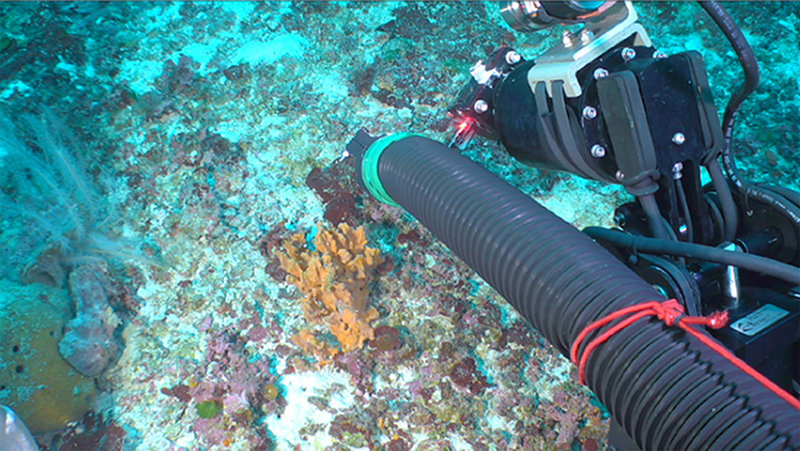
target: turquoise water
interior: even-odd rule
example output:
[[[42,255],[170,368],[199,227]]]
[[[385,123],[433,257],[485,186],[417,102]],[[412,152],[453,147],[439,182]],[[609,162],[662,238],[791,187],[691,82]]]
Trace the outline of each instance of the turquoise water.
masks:
[[[447,142],[452,136],[445,113],[474,62],[505,41],[531,59],[559,40],[558,32],[526,35],[511,32],[494,3],[231,3],[2,3],[0,9],[0,240],[4,260],[0,267],[0,403],[11,405],[35,431],[41,447],[72,449],[251,449],[275,447],[279,449],[604,449],[608,417],[590,391],[575,381],[573,366],[535,332],[489,287],[407,214],[369,198],[358,186],[341,152],[361,126],[376,134],[410,130]],[[743,105],[736,131],[736,154],[747,178],[798,188],[796,145],[800,140],[797,60],[800,5],[743,2],[728,5],[760,59],[763,80],[757,92]],[[364,282],[377,318],[369,321],[372,339],[342,353],[343,339],[323,323],[309,324],[302,287],[286,281],[285,246],[296,233],[311,258],[322,255],[314,238],[340,223],[364,228],[368,248],[379,249],[382,261]],[[613,208],[629,199],[620,188],[520,166],[496,143],[477,139],[466,154],[521,189],[576,227],[611,224]],[[655,46],[669,54],[698,49],[705,56],[717,105],[721,109],[742,73],[722,35],[695,4],[656,2],[636,5]],[[336,354],[327,360],[297,341],[300,331],[310,330]]]

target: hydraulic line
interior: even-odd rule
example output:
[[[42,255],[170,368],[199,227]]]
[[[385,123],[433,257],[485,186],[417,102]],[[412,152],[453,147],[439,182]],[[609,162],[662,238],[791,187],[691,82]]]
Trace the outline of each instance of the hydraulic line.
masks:
[[[693,222],[691,214],[682,181],[679,179],[674,181],[676,188],[677,195],[680,206],[686,223],[687,231],[687,242],[693,242]]]
[[[656,290],[597,243],[524,194],[470,160],[442,144],[416,135],[388,142],[375,139],[361,131],[347,147],[366,179],[378,179],[387,197],[406,209],[515,307],[549,341],[566,356],[572,343],[587,325],[615,311],[640,303],[663,299]],[[759,443],[800,448],[800,412],[691,336],[654,320],[641,320],[613,336],[591,354],[586,364],[586,382],[641,449],[675,449],[679,443],[688,448],[701,448],[714,437],[714,449],[734,448],[753,430],[764,431]],[[373,174],[360,164],[364,153],[378,152]],[[709,388],[701,393],[693,389],[702,385]],[[658,377],[667,371],[675,377]]]
[[[763,188],[767,188],[778,194],[782,196],[789,201],[799,208],[800,208],[800,192],[795,191],[781,186],[775,186],[763,184],[758,183],[757,186]]]
[[[716,159],[712,159],[707,162],[705,166],[711,178],[714,188],[717,193],[721,208],[724,223],[722,241],[731,241],[735,238],[738,225],[738,215],[735,203],[727,181],[723,174],[718,162]]]
[[[723,128],[726,144],[723,150],[723,163],[733,183],[738,187],[742,188],[742,182],[738,176],[738,172],[732,154],[732,136],[738,110],[742,103],[756,88],[760,80],[760,73],[758,63],[754,53],[741,30],[725,8],[716,1],[699,1],[701,6],[717,24],[731,44],[739,59],[744,71],[745,80],[742,86],[733,94],[726,107],[723,117]]]
[[[752,271],[800,285],[800,268],[761,256],[730,251],[703,245],[656,239],[633,235],[621,231],[604,229],[597,227],[588,227],[583,230],[587,235],[599,240],[607,241],[617,245],[643,252],[681,256],[733,266]]]
[[[782,196],[769,189],[764,189],[742,179],[739,175],[732,153],[732,141],[733,129],[740,104],[756,89],[760,79],[760,72],[755,55],[744,35],[725,8],[715,1],[701,1],[699,3],[721,29],[731,44],[739,59],[745,73],[745,81],[738,91],[732,95],[723,115],[723,130],[726,142],[722,155],[722,161],[729,178],[736,188],[746,196],[757,198],[779,211],[792,221],[796,227],[800,227],[800,208],[789,202]]]
[[[665,220],[661,215],[657,204],[654,195],[650,194],[645,194],[647,195],[636,196],[647,218],[651,232],[655,238],[666,240],[669,239],[669,232],[666,230],[671,229],[669,223],[665,224]]]
[[[767,203],[773,208],[782,214],[793,223],[796,228],[800,228],[800,206],[798,206],[782,195],[777,192],[774,188],[767,185],[758,185],[747,183],[745,187],[745,195],[755,198]],[[792,191],[788,190],[791,196]]]

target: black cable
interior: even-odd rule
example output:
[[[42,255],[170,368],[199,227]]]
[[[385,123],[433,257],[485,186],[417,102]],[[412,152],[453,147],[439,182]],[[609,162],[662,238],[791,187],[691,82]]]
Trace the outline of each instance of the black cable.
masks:
[[[760,185],[750,184],[747,188],[747,194],[752,197],[765,201],[782,213],[797,227],[800,228],[800,206],[795,205],[791,200],[785,197],[774,187],[767,185]],[[794,193],[790,190],[786,190],[790,193]]]
[[[741,104],[756,88],[760,79],[760,73],[756,57],[744,35],[725,8],[715,1],[700,1],[700,5],[718,25],[731,44],[737,55],[744,70],[745,82],[732,96],[726,108],[723,118],[723,129],[726,145],[722,153],[722,162],[730,180],[745,197],[752,197],[765,202],[791,220],[795,226],[800,227],[800,209],[796,203],[792,203],[793,195],[788,199],[772,188],[757,186],[742,179],[739,175],[732,154],[732,140],[733,128],[738,110]]]
[[[646,216],[652,233],[655,238],[666,240],[670,238],[666,229],[671,229],[670,225],[663,225],[664,221],[660,213],[655,197],[651,194],[645,194],[647,195],[636,196]]]
[[[800,192],[798,192],[788,188],[780,186],[775,186],[759,183],[755,184],[759,187],[767,188],[775,193],[780,195],[800,208]]]
[[[707,261],[734,266],[784,280],[792,283],[800,285],[800,268],[757,255],[728,251],[708,246],[690,243],[676,242],[632,235],[620,231],[594,227],[588,227],[582,231],[594,239],[609,242],[622,247],[631,248],[644,252],[682,256]]]
[[[708,172],[718,196],[717,197],[720,203],[722,215],[724,220],[722,241],[732,241],[735,237],[738,226],[738,212],[729,186],[716,159],[712,159],[707,162],[705,166]]]
[[[741,30],[725,8],[716,1],[700,1],[700,5],[709,15],[719,27],[733,47],[744,70],[745,80],[742,86],[733,94],[726,107],[723,117],[723,128],[726,144],[722,154],[724,166],[731,180],[739,188],[743,187],[732,155],[732,140],[733,128],[740,105],[756,88],[760,80],[760,73],[758,63],[754,53]]]
[[[683,213],[686,224],[687,230],[687,241],[691,243],[693,240],[693,223],[684,188],[683,187],[681,179],[677,179],[673,181],[675,184],[679,202]]]

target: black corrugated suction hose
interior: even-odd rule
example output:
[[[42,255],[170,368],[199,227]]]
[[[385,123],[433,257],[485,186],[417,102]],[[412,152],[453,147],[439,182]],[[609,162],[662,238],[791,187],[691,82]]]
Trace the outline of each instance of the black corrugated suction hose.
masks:
[[[451,148],[422,136],[378,140],[377,146],[384,149],[375,163],[380,183],[390,198],[407,210],[504,297],[565,356],[580,331],[591,322],[621,308],[661,298],[654,289],[595,242],[527,196]],[[617,334],[593,352],[587,364],[587,383],[642,449],[780,449],[800,447],[800,412],[692,337],[654,320],[642,320]],[[375,140],[362,131],[347,148],[360,164],[364,152]]]

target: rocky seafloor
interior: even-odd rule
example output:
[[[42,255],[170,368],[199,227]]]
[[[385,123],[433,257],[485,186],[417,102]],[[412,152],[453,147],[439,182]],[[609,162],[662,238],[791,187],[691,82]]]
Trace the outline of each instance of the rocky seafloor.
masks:
[[[62,142],[80,178],[71,179],[62,167],[49,169],[55,188],[42,176],[33,188],[5,172],[1,238],[6,262],[0,274],[12,289],[50,305],[89,286],[103,293],[96,322],[106,328],[92,336],[106,345],[105,360],[83,361],[87,366],[102,364],[102,372],[90,378],[92,396],[73,403],[71,417],[41,409],[37,439],[43,449],[533,449],[604,449],[608,427],[607,412],[588,389],[575,382],[575,369],[489,287],[405,212],[379,203],[359,188],[342,151],[359,127],[376,134],[412,130],[445,142],[453,136],[446,112],[473,63],[504,42],[531,59],[560,38],[557,32],[518,35],[503,23],[497,3],[461,2],[0,3],[0,99],[3,133],[42,154],[43,135]],[[749,38],[762,66],[762,84],[740,112],[735,152],[745,177],[798,188],[797,149],[800,102],[797,60],[800,4],[776,2],[737,2],[727,5]],[[286,243],[294,237],[313,255],[316,237],[342,223],[364,230],[368,247],[381,252],[366,285],[368,305],[376,311],[371,338],[324,361],[295,338],[308,324],[307,295],[298,283],[287,282]],[[478,138],[465,153],[578,227],[611,224],[612,210],[629,198],[622,189],[518,164],[496,143]],[[669,53],[698,49],[705,57],[717,106],[722,109],[742,72],[723,35],[695,3],[655,2],[636,5],[655,46]],[[18,312],[3,323],[3,367],[22,385],[32,367],[9,364],[23,319],[33,324],[45,317]],[[0,403],[24,399],[5,379],[0,387]],[[46,364],[37,380],[64,379]],[[85,181],[88,196],[74,195]],[[11,168],[8,150],[0,165]],[[91,276],[74,268],[95,268]]]

